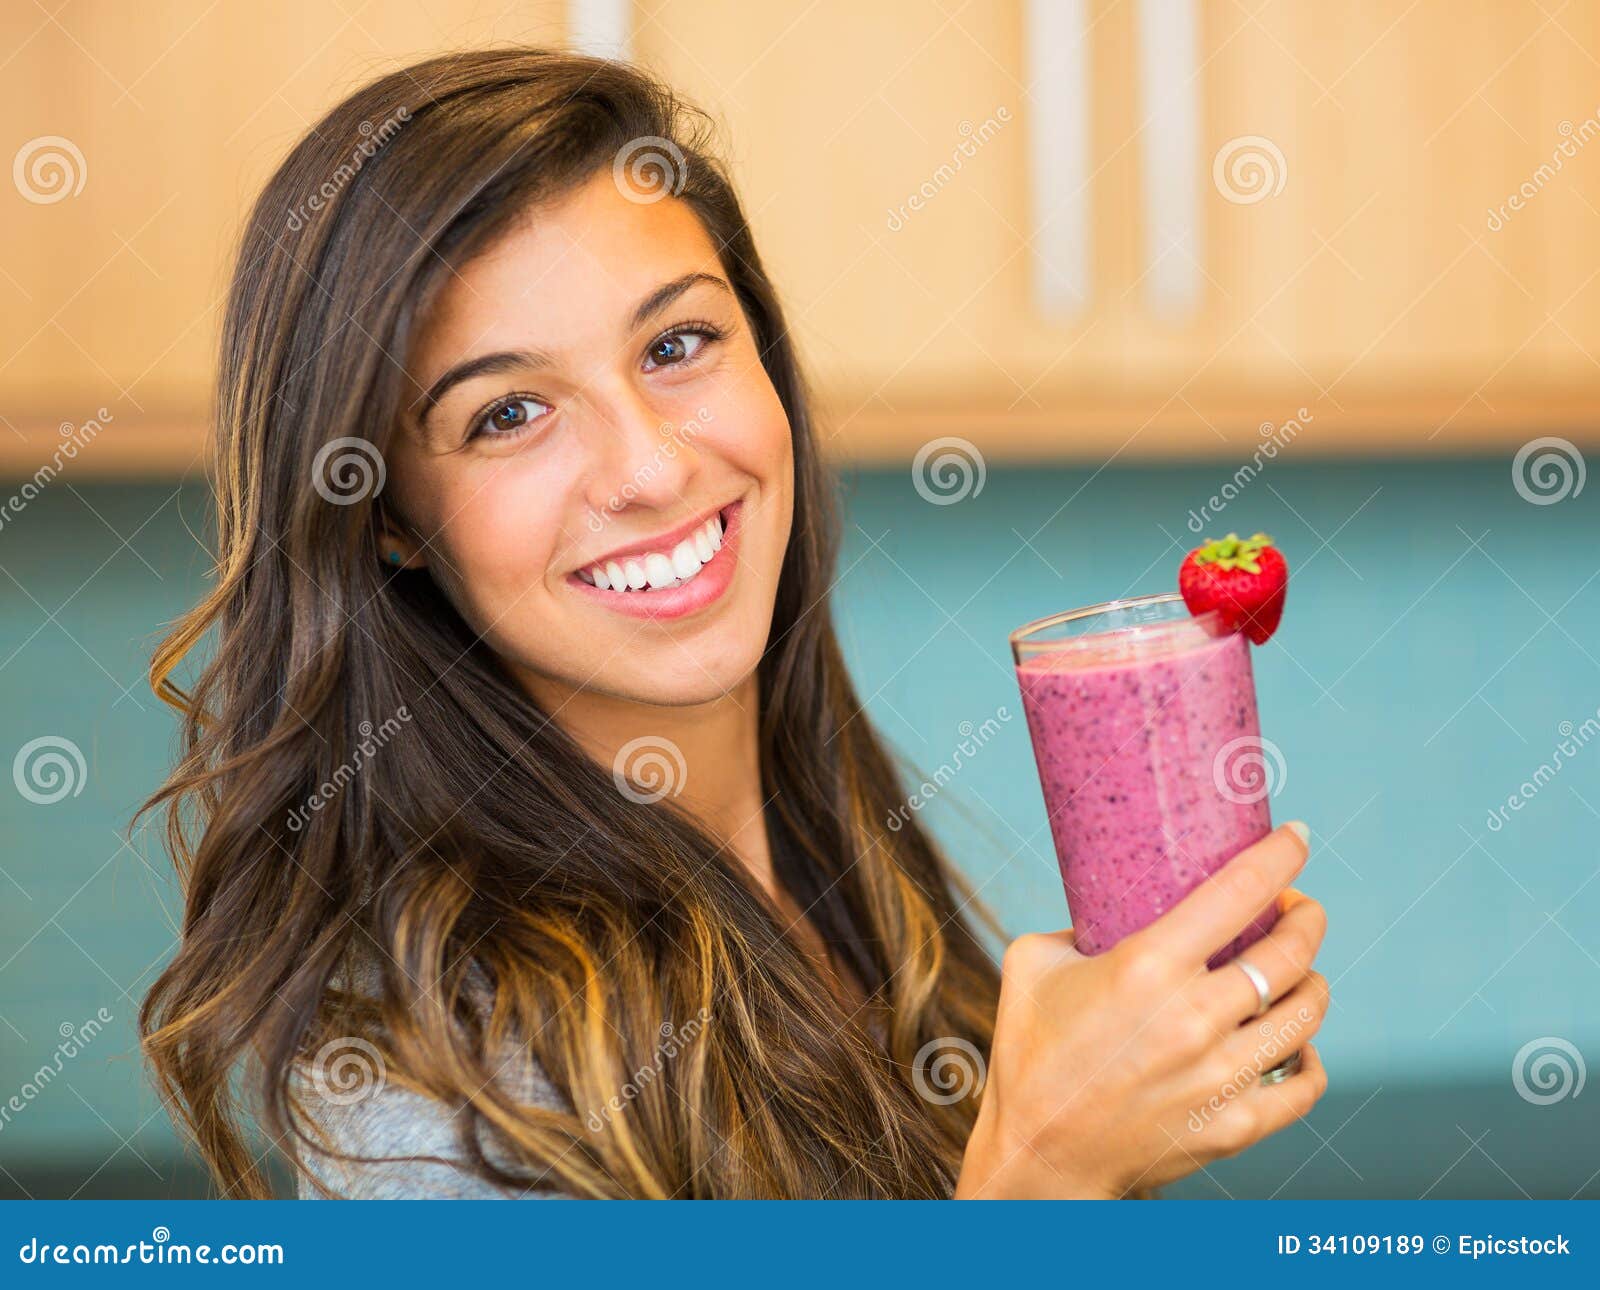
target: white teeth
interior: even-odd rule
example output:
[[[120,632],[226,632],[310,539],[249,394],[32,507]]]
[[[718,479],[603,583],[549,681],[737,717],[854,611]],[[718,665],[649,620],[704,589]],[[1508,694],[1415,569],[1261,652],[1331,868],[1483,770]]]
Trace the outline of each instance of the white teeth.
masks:
[[[684,540],[675,547],[671,556],[671,564],[674,572],[679,579],[687,579],[698,571],[702,562],[697,553],[692,540]]]
[[[663,589],[676,583],[679,577],[674,571],[672,563],[667,557],[659,553],[652,552],[645,556],[644,572],[652,589]]]
[[[581,571],[580,576],[600,589],[620,592],[677,587],[693,579],[724,544],[723,525],[718,514],[674,547],[670,553],[651,552],[640,557],[620,561],[612,560]]]

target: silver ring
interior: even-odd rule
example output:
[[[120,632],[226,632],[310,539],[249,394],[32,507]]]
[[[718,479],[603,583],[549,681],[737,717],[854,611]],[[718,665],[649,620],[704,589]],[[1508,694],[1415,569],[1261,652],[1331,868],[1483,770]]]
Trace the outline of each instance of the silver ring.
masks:
[[[1245,973],[1258,995],[1258,1006],[1253,1016],[1257,1018],[1267,1011],[1271,1002],[1270,984],[1264,974],[1242,958],[1236,958],[1232,961]]]
[[[1262,1073],[1259,1082],[1263,1085],[1273,1085],[1283,1082],[1299,1072],[1302,1068],[1303,1062],[1302,1052],[1297,1050],[1276,1066]]]

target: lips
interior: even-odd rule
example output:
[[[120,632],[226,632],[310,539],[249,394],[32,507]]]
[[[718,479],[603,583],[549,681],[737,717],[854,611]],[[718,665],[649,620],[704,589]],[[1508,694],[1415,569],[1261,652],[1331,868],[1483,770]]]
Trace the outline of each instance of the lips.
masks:
[[[646,543],[616,549],[603,560],[567,575],[567,584],[597,604],[626,615],[650,619],[680,618],[704,608],[721,597],[733,579],[742,527],[743,499],[702,520],[694,521]]]

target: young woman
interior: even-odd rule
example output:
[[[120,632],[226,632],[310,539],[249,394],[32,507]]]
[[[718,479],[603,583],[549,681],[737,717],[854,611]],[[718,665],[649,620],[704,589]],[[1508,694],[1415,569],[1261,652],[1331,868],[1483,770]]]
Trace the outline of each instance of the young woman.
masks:
[[[973,899],[916,821],[885,827],[904,792],[842,666],[828,607],[836,519],[793,344],[734,190],[709,151],[706,121],[633,68],[561,53],[507,49],[442,57],[380,79],[336,107],[287,157],[250,215],[225,317],[217,419],[216,586],[156,654],[151,680],[185,714],[182,764],[145,809],[163,804],[187,898],[180,950],[145,1000],[144,1042],[158,1080],[226,1195],[267,1195],[266,1153],[288,1154],[305,1195],[929,1197],[1141,1195],[1304,1115],[1326,1083],[1309,1044],[1303,1072],[1278,1086],[1230,1085],[1259,1047],[1257,987],[1234,966],[1207,973],[1204,959],[1279,894],[1287,913],[1250,957],[1270,984],[1271,1022],[1310,1037],[1328,1005],[1312,963],[1325,923],[1317,903],[1283,892],[1306,858],[1303,829],[1275,832],[1147,931],[1092,959],[1073,951],[1070,932],[1022,937],[997,967],[969,918]],[[209,656],[185,690],[173,674],[202,641]],[[989,1076],[951,1092],[951,1059]]]

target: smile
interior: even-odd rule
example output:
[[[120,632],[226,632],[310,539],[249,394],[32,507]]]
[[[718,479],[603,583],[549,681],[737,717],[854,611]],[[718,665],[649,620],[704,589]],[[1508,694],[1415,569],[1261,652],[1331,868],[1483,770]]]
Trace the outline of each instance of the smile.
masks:
[[[711,561],[715,553],[723,544],[723,525],[720,513],[708,520],[668,552],[651,551],[637,556],[610,560],[578,572],[580,578],[600,589],[620,592],[667,589],[689,582]]]
[[[713,515],[668,545],[664,542],[656,549],[632,548],[569,574],[567,583],[605,606],[632,616],[651,618],[681,617],[705,607],[720,597],[733,579],[743,503],[741,499]]]

